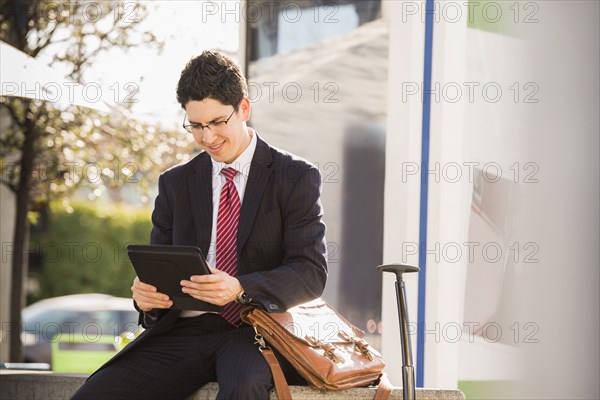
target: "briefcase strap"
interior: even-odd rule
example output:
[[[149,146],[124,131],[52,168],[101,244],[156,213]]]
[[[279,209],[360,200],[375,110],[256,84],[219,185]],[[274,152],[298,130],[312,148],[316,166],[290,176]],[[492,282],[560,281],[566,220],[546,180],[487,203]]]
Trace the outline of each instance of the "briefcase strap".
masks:
[[[276,394],[279,400],[292,400],[290,389],[277,358],[269,346],[260,346],[259,349],[261,353],[264,357],[270,368],[273,376]],[[389,381],[386,374],[384,373],[381,378],[374,397],[375,400],[386,400],[390,397],[393,390],[393,387]]]
[[[383,373],[380,379],[375,395],[375,400],[386,400],[391,396],[393,389],[393,387],[387,376],[387,374]]]
[[[280,365],[273,351],[269,348],[264,348],[260,350],[262,354],[267,362],[271,370],[273,377],[275,388],[276,393],[279,400],[293,400],[287,382]]]

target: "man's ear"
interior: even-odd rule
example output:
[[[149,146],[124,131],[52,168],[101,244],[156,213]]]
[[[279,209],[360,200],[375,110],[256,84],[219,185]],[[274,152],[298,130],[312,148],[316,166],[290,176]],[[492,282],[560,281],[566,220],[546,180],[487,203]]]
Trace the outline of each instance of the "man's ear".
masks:
[[[250,100],[246,97],[244,97],[241,102],[240,104],[240,108],[242,119],[244,122],[249,120],[250,119],[251,111],[251,104]]]

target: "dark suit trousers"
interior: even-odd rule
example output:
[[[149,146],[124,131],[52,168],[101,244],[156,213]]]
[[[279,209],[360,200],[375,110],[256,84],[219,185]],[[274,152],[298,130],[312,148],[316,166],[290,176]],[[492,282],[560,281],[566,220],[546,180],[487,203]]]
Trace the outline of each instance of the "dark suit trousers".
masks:
[[[150,337],[129,350],[109,365],[95,373],[74,395],[73,399],[97,399],[101,400],[120,399],[184,399],[206,383],[217,380],[219,387],[218,399],[267,399],[273,384],[272,376],[269,368],[254,342],[254,329],[246,324],[236,329],[216,314],[207,314],[196,317],[179,319],[174,327],[165,333]],[[303,380],[283,358],[278,357],[290,384],[304,384]]]

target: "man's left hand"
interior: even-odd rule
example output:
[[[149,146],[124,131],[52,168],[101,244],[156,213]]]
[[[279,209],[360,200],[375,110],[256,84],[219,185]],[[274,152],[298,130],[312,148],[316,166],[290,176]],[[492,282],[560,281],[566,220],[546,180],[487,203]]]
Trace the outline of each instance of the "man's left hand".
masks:
[[[186,293],[195,298],[215,305],[222,306],[236,300],[237,296],[243,289],[238,279],[220,270],[210,267],[211,275],[195,275],[190,277],[190,280],[182,280],[180,283],[182,287],[182,292]]]

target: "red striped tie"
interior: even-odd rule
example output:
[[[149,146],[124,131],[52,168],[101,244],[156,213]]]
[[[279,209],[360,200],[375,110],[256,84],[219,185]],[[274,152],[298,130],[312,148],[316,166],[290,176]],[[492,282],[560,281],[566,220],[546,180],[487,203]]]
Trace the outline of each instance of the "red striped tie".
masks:
[[[233,181],[234,176],[239,172],[232,168],[225,168],[220,171],[225,176],[226,181],[222,187],[219,203],[219,207],[217,219],[216,252],[216,268],[227,273],[232,276],[237,276],[238,272],[236,248],[237,243],[238,225],[241,205],[238,193]],[[242,306],[234,301],[226,305],[221,313],[222,317],[235,327],[239,327],[241,321],[239,316]]]

